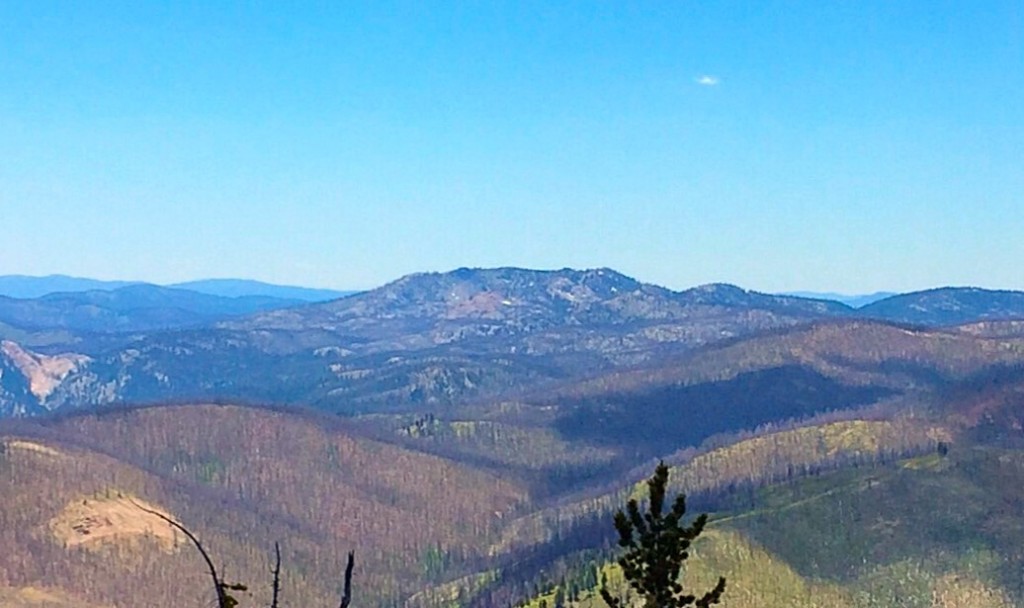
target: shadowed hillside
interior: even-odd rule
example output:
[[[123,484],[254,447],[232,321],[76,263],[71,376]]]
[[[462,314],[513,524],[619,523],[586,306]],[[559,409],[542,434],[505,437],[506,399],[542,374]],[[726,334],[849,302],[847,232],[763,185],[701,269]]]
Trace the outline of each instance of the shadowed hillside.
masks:
[[[475,415],[505,422],[544,424],[556,428],[565,439],[617,451],[621,460],[635,464],[682,448],[695,447],[713,436],[791,419],[798,419],[885,402],[896,408],[910,409],[994,366],[1012,366],[1024,363],[1024,342],[1019,338],[985,338],[961,332],[912,329],[872,322],[841,321],[774,331],[707,347],[688,354],[663,358],[658,363],[624,371],[613,371],[522,396],[513,408],[506,403],[501,410],[487,404],[468,408],[465,416]]]

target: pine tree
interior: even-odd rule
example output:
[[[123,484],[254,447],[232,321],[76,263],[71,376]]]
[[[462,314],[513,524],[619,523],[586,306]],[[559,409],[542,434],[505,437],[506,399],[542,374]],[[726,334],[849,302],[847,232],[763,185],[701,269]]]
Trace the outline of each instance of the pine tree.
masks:
[[[654,474],[647,482],[649,494],[648,512],[641,514],[638,501],[632,498],[627,504],[625,513],[620,509],[615,515],[614,524],[619,536],[619,545],[627,551],[618,561],[631,588],[638,592],[644,600],[644,608],[678,608],[689,606],[704,608],[718,603],[725,589],[725,579],[721,577],[714,588],[699,598],[694,595],[685,593],[679,579],[683,563],[689,558],[689,546],[702,532],[707,522],[707,514],[700,515],[688,527],[681,524],[686,511],[685,494],[677,495],[669,512],[663,513],[669,470],[663,461],[657,467]],[[613,597],[606,587],[602,587],[601,596],[611,608],[621,608],[622,600]]]

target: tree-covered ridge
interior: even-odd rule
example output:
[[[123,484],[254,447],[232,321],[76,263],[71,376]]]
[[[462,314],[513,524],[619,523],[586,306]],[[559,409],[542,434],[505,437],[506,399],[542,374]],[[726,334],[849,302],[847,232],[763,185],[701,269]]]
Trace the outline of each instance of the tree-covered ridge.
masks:
[[[823,375],[853,385],[878,385],[900,389],[909,382],[924,383],[962,379],[988,366],[1024,362],[1024,337],[1011,332],[1006,335],[990,326],[987,331],[955,331],[905,327],[869,321],[843,321],[820,323],[753,336],[710,347],[677,357],[665,358],[655,364],[597,375],[593,378],[569,384],[550,395],[550,399],[601,397],[670,385],[690,385],[731,379],[741,374],[787,366],[805,367]]]
[[[892,296],[865,306],[857,311],[865,316],[925,325],[954,325],[982,320],[1024,319],[1024,293],[1017,291],[984,289],[965,287],[946,287]]]

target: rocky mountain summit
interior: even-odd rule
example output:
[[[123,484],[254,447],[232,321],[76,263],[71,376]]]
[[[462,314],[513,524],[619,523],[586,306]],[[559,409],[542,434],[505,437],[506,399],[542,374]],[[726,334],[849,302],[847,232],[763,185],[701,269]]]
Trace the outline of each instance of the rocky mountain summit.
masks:
[[[446,402],[569,377],[599,369],[640,363],[659,352],[688,349],[749,333],[847,313],[842,304],[749,292],[729,285],[711,285],[681,292],[646,284],[609,269],[543,271],[499,268],[413,274],[371,291],[324,303],[272,310],[203,327],[134,333],[93,353],[89,363],[69,373],[39,407],[56,408],[110,402],[223,397],[323,404],[330,408],[375,407],[413,402]]]
[[[596,331],[633,325],[691,325],[725,317],[736,318],[738,324],[770,326],[787,323],[781,317],[799,318],[847,313],[848,308],[837,303],[749,292],[730,285],[711,285],[680,292],[637,281],[610,269],[541,271],[510,268],[484,269],[461,269],[446,273],[426,273],[410,275],[363,294],[298,309],[273,311],[219,324],[221,328],[237,330],[305,332],[313,329],[373,341],[395,339],[386,349],[405,345],[419,347],[451,343],[478,337],[517,336],[558,329],[585,328]],[[736,315],[742,311],[760,311],[760,322],[749,316],[741,320]]]
[[[406,409],[490,398],[610,370],[630,368],[744,336],[810,324],[862,318],[903,323],[944,324],[1024,317],[1024,293],[953,289],[896,296],[857,310],[838,302],[760,293],[725,284],[708,284],[679,292],[642,282],[607,268],[584,270],[460,269],[449,272],[411,274],[376,289],[327,302],[280,307],[281,302],[231,299],[139,286],[102,293],[73,294],[71,312],[54,312],[54,304],[71,296],[21,300],[0,319],[0,335],[32,358],[79,356],[75,364],[53,378],[45,397],[21,386],[27,369],[6,352],[0,353],[6,371],[0,413],[11,414],[121,402],[149,402],[189,399],[224,399],[309,405],[342,412]],[[39,331],[79,329],[69,340],[58,333],[39,340]],[[160,321],[183,316],[194,320],[186,325],[161,326]],[[137,301],[170,303],[170,308],[130,305]],[[109,331],[101,334],[82,334],[80,329]]]

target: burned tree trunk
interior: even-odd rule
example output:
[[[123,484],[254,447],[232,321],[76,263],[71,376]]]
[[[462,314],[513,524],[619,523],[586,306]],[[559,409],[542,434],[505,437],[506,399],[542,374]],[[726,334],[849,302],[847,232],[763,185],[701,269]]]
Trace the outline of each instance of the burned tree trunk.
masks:
[[[280,567],[281,561],[280,546],[278,542],[275,542],[275,565],[273,570],[272,599],[271,608],[279,608],[280,580]]]
[[[351,582],[354,566],[354,552],[349,552],[348,557],[347,564],[345,572],[343,593],[339,607],[340,608],[349,608],[351,597]]]
[[[184,534],[193,544],[205,561],[216,591],[217,596],[218,608],[235,608],[239,602],[227,591],[245,591],[247,587],[239,583],[230,584],[225,582],[220,576],[210,557],[197,537],[183,525],[160,512],[144,507],[136,502],[132,501],[135,506],[141,510],[159,518]]]

